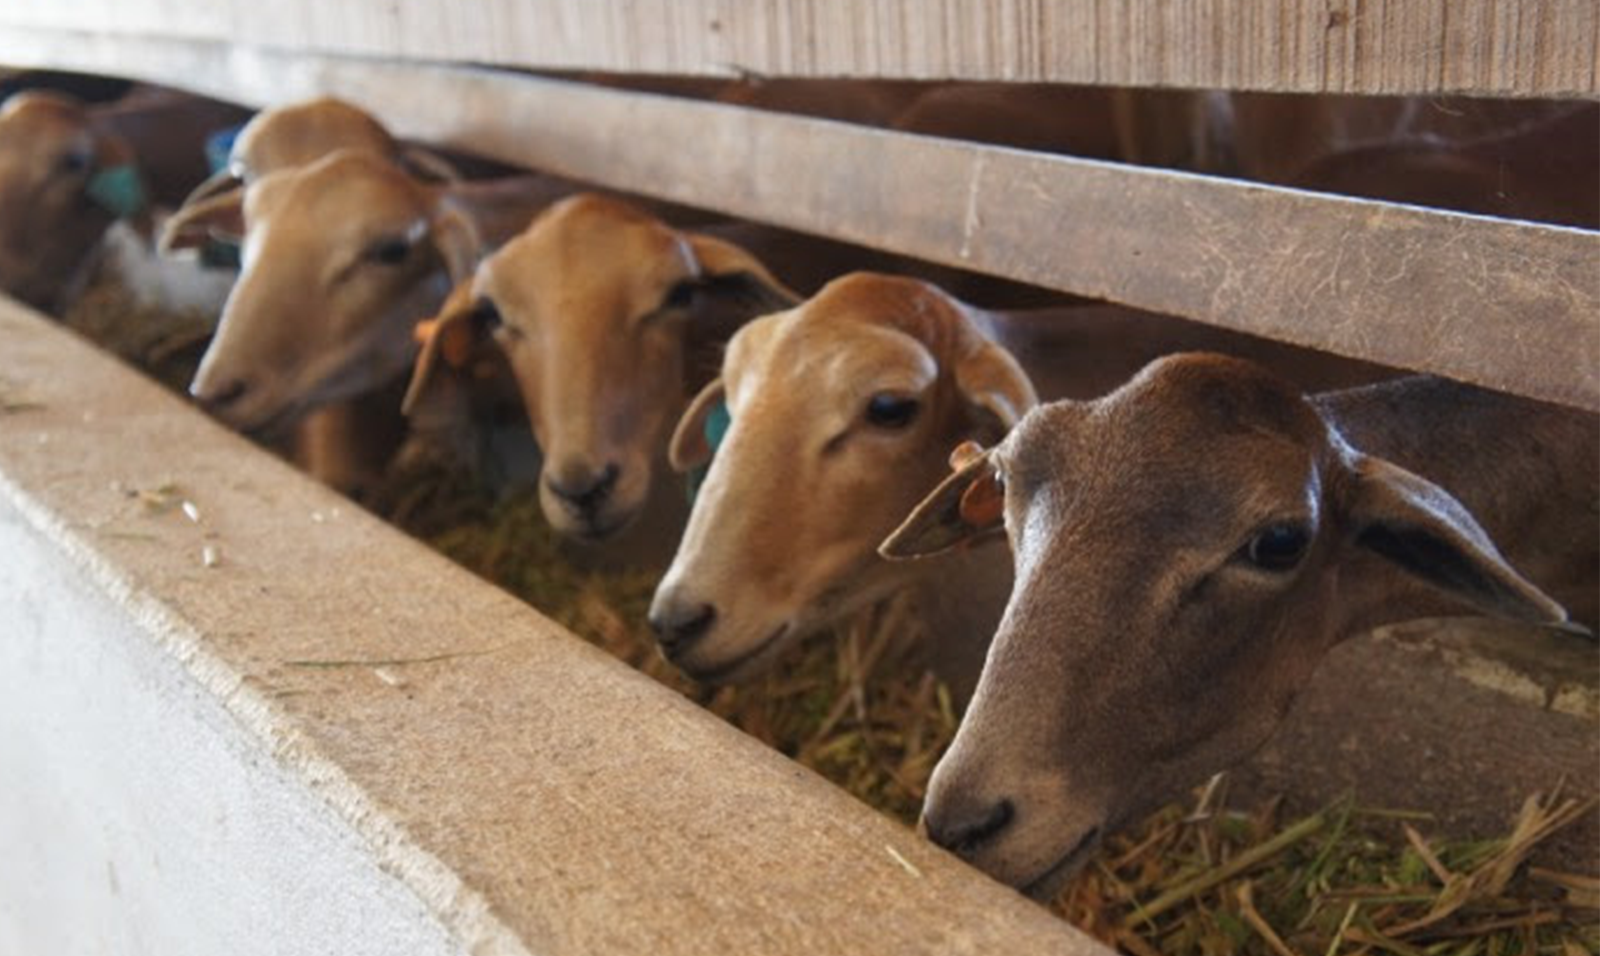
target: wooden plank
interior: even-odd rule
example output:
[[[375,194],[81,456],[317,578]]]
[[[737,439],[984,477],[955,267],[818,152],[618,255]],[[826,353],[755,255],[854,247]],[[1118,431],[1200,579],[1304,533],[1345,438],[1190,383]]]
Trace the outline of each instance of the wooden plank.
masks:
[[[372,109],[400,133],[620,189],[638,192],[1353,356],[1450,376],[1518,394],[1600,409],[1600,234],[1333,197],[1225,180],[939,140],[696,101],[624,92],[479,69],[275,54],[217,44],[35,35],[31,47],[0,33],[0,61],[54,64],[162,80],[257,104],[325,92],[342,94]]]
[[[374,56],[466,61],[546,69],[717,75],[873,76],[918,79],[985,79],[1121,85],[1390,94],[1466,93],[1523,96],[1596,96],[1600,89],[1600,6],[1592,0],[1326,0],[1317,3],[1256,0],[591,0],[339,0],[205,0],[8,0],[0,6],[0,27],[102,30],[126,34],[243,41],[280,48]]]

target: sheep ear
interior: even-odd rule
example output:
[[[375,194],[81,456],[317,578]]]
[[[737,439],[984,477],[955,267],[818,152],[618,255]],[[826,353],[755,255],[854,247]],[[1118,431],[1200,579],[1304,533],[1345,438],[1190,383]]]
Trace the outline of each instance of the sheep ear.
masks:
[[[164,223],[158,245],[159,251],[165,254],[181,249],[201,246],[216,238],[236,243],[242,239],[245,231],[243,216],[244,187],[239,186],[225,192],[194,202],[187,202]]]
[[[470,275],[468,280],[458,284],[447,298],[439,314],[416,325],[414,333],[421,346],[401,408],[403,414],[411,415],[426,392],[429,381],[442,363],[454,369],[461,369],[468,365],[481,337],[481,331],[473,320],[478,308]]]
[[[984,342],[982,346],[959,359],[954,368],[955,378],[959,389],[978,422],[981,436],[985,441],[998,442],[1029,411],[1038,404],[1038,398],[1030,379],[1010,352],[994,343]]]
[[[185,198],[179,208],[183,209],[243,185],[243,181],[238,174],[227,168],[223,168],[214,173],[192,190]]]
[[[482,243],[476,227],[467,215],[452,206],[441,204],[434,216],[430,225],[431,238],[443,261],[450,281],[458,287],[473,277],[482,248]]]
[[[1524,578],[1506,562],[1483,529],[1461,503],[1438,485],[1382,459],[1362,455],[1353,462],[1355,485],[1349,509],[1357,546],[1379,555],[1421,581],[1449,593],[1481,611],[1506,619],[1537,624],[1562,624],[1568,619],[1564,608]]]
[[[460,182],[463,177],[453,163],[433,151],[418,146],[408,146],[400,150],[399,157],[402,166],[422,179],[446,183]]]
[[[681,418],[674,432],[669,448],[669,462],[676,472],[685,473],[707,464],[715,451],[714,442],[720,441],[721,433],[727,427],[724,420],[715,433],[709,434],[708,426],[714,417],[726,417],[725,388],[720,377],[708,384],[693,400]]]
[[[753,255],[736,245],[714,237],[697,233],[688,233],[685,237],[700,274],[705,280],[709,290],[739,310],[742,320],[792,307],[800,301],[800,297],[780,281]]]
[[[926,497],[878,548],[879,555],[892,560],[909,559],[937,554],[989,535],[1003,529],[1004,492],[991,452],[982,451],[973,443],[967,443],[952,453],[952,465],[957,469]]]

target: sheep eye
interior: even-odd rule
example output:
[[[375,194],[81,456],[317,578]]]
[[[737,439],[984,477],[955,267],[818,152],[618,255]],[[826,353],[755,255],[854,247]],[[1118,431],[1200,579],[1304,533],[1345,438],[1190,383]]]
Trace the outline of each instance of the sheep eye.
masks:
[[[1263,570],[1282,573],[1294,569],[1305,555],[1311,537],[1306,527],[1296,524],[1273,524],[1257,532],[1244,547],[1243,556],[1249,563]]]
[[[66,175],[77,175],[87,172],[91,164],[91,157],[89,153],[83,150],[71,150],[57,157],[55,165],[57,172]]]
[[[398,265],[404,263],[409,256],[411,249],[411,244],[402,237],[386,237],[373,244],[368,250],[367,256],[370,260],[387,265]]]
[[[884,392],[876,394],[869,399],[866,409],[866,419],[872,425],[887,429],[899,429],[908,426],[917,416],[920,406],[916,399]]]
[[[693,304],[700,287],[698,282],[691,280],[685,280],[677,283],[672,287],[662,301],[660,307],[661,311],[687,309]]]

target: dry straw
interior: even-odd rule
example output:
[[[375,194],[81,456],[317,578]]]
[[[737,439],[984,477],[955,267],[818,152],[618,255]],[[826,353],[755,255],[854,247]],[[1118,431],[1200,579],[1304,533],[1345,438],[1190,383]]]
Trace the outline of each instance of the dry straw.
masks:
[[[1525,865],[1531,851],[1554,833],[1596,812],[1595,801],[1560,795],[1530,797],[1504,837],[1478,841],[1431,840],[1411,824],[1427,825],[1427,814],[1374,810],[1345,801],[1303,818],[1282,821],[1273,803],[1245,812],[1227,809],[1225,786],[1207,788],[1193,808],[1169,807],[1114,838],[1052,904],[1078,926],[1131,954],[1200,954],[1457,956],[1578,955],[1600,952],[1600,878]],[[581,570],[567,560],[530,497],[493,498],[437,474],[398,475],[375,503],[378,511],[468,568],[511,591],[577,633],[905,823],[914,822],[933,766],[953,735],[958,721],[949,694],[917,662],[917,637],[900,607],[892,602],[797,650],[780,670],[748,686],[710,691],[689,683],[662,660],[642,622],[655,575],[647,571],[607,575]],[[190,317],[130,312],[125,293],[101,286],[86,296],[68,322],[180,390],[192,372],[205,323]],[[179,488],[140,493],[153,510],[167,510],[183,500]],[[6,394],[3,413],[29,407]]]
[[[1539,842],[1595,810],[1595,802],[1559,795],[1530,797],[1506,837],[1480,841],[1429,841],[1412,824],[1426,824],[1427,814],[1367,809],[1344,802],[1297,820],[1279,820],[1275,803],[1244,813],[1227,809],[1225,786],[1206,788],[1194,808],[1168,807],[1120,836],[1052,904],[1067,919],[1130,954],[1202,954],[1474,956],[1521,953],[1572,956],[1600,951],[1600,879],[1523,866]],[[392,491],[391,518],[470,569],[508,588],[588,640],[700,702],[722,717],[903,822],[914,822],[931,770],[954,733],[957,720],[948,692],[917,661],[917,636],[900,605],[890,602],[797,650],[780,670],[746,687],[705,690],[685,680],[662,660],[642,622],[656,574],[647,572],[608,575],[578,569],[565,560],[531,496],[492,500],[439,478],[412,476]]]

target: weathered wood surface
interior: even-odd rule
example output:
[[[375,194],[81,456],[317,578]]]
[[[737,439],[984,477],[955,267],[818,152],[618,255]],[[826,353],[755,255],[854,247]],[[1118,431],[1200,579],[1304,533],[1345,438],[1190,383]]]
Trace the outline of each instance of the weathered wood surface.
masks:
[[[370,107],[401,133],[586,180],[1155,310],[1357,357],[1442,374],[1533,397],[1600,409],[1600,234],[1338,198],[1203,177],[956,143],[705,103],[464,68],[270,53],[217,44],[65,37],[24,49],[13,34],[0,34],[0,60],[53,63],[157,79],[258,105],[331,90]]]
[[[720,75],[739,74],[1022,80],[1136,86],[1382,93],[1453,92],[1527,96],[1596,95],[1600,44],[1600,7],[1591,0],[1328,0],[1314,3],[1253,0],[578,0],[339,0],[205,0],[8,0],[0,6],[0,27],[45,27],[247,42],[290,49],[526,66],[546,69]]]

